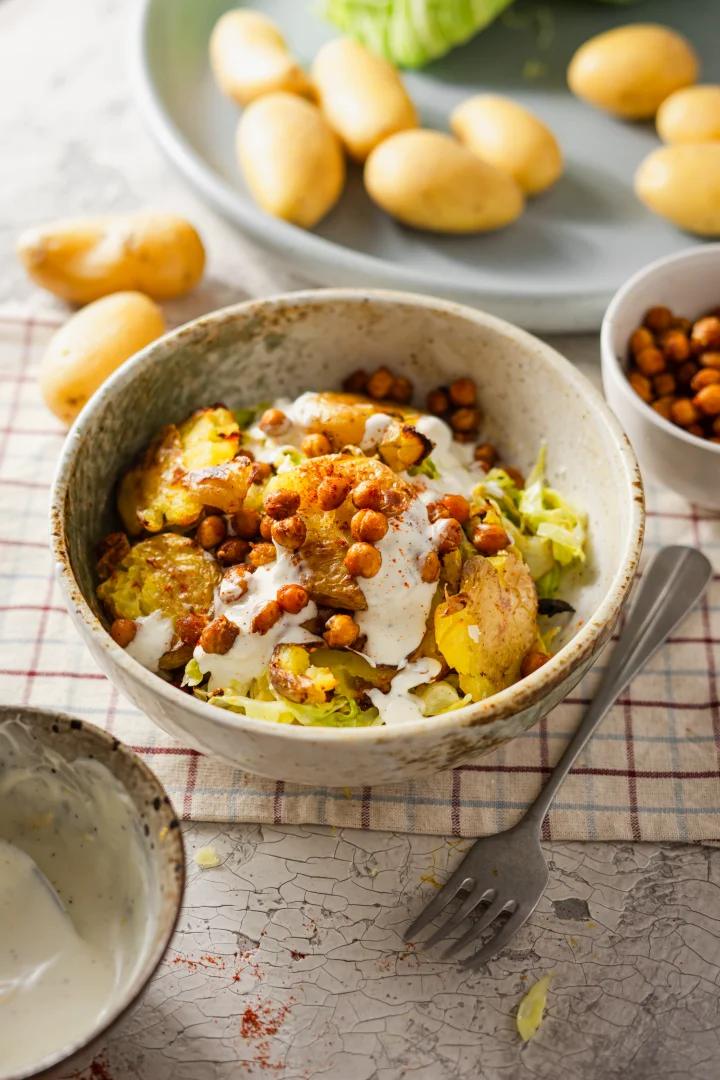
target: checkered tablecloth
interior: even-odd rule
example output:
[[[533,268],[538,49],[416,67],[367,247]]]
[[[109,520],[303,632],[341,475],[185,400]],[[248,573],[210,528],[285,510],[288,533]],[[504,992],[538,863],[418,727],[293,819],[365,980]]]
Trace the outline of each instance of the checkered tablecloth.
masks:
[[[186,818],[287,823],[318,823],[423,833],[483,835],[511,826],[534,796],[561,753],[593,691],[600,664],[559,708],[533,729],[479,762],[431,778],[392,787],[355,789],[305,788],[255,777],[216,762],[174,742],[120,696],[95,665],[72,626],[55,583],[47,536],[47,512],[51,479],[64,436],[63,427],[43,406],[35,379],[40,357],[59,319],[0,314],[0,701],[61,709],[106,728],[137,750],[163,781],[180,815]],[[650,491],[645,558],[662,544],[686,543],[703,549],[717,570],[710,594],[631,687],[604,722],[563,787],[544,826],[546,839],[720,840],[720,515],[700,511],[666,492]]]

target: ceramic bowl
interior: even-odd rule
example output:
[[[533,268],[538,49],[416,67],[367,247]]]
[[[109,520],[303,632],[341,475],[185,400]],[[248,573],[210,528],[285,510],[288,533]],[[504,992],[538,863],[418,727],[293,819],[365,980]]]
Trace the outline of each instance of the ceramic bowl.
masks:
[[[387,783],[433,773],[492,750],[534,724],[570,692],[606,644],[632,582],[641,549],[644,519],[642,486],[634,455],[614,417],[589,382],[555,351],[527,333],[482,312],[437,299],[383,291],[340,289],[302,292],[239,305],[203,317],[162,338],[124,364],[84,408],[66,442],[52,494],[52,544],[67,607],[99,666],[125,695],[172,736],[260,775],[308,784],[350,786]],[[484,412],[484,437],[500,446],[506,459],[529,470],[543,441],[547,443],[549,474],[569,497],[588,508],[590,547],[585,573],[563,590],[578,610],[562,646],[552,660],[528,678],[489,699],[442,716],[398,725],[345,729],[275,725],[217,709],[178,691],[139,665],[109,638],[95,595],[94,552],[98,540],[117,525],[112,496],[118,476],[164,424],[181,419],[199,405],[221,401],[233,407],[312,389],[338,388],[348,372],[387,363],[413,381],[419,403],[430,388],[466,374],[476,379]]]
[[[616,295],[606,311],[601,330],[602,378],[606,398],[628,435],[646,478],[656,480],[692,502],[711,509],[720,510],[720,446],[690,435],[658,414],[637,395],[628,382],[626,372],[629,336],[641,323],[648,308],[658,305],[668,306],[675,314],[695,319],[720,304],[720,244],[708,244],[654,262],[629,279]]]
[[[122,1023],[128,1012],[138,1001],[163,957],[175,928],[183,895],[185,875],[182,836],[169,801],[161,784],[141,759],[111,735],[86,722],[56,712],[17,706],[0,707],[0,728],[7,722],[20,721],[26,726],[31,747],[37,741],[45,748],[51,748],[69,763],[81,758],[93,758],[106,767],[119,782],[136,807],[143,826],[141,841],[145,846],[149,871],[146,878],[150,898],[155,900],[157,913],[154,927],[145,937],[125,984],[116,995],[117,1001],[110,1013],[81,1039],[60,1048],[55,1053],[18,1072],[6,1074],[0,1061],[0,1075],[7,1080],[28,1080],[32,1077],[53,1080],[60,1077],[79,1076],[105,1044],[113,1030]],[[0,820],[0,837],[3,837],[3,824]]]

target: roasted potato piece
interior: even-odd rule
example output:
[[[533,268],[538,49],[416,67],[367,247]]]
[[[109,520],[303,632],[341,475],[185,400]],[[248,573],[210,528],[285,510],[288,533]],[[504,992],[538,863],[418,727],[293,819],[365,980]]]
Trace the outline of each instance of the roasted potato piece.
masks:
[[[302,704],[316,704],[326,702],[339,682],[328,668],[313,664],[314,654],[302,644],[280,644],[274,648],[269,667],[269,679],[276,692],[292,701]]]
[[[384,402],[370,399],[362,395],[340,392],[322,392],[315,395],[311,405],[306,406],[306,412],[310,417],[307,432],[324,434],[330,442],[333,452],[338,452],[347,446],[362,444],[366,422],[372,416],[383,412],[396,417],[400,420],[417,416],[417,410],[406,408],[394,402]]]
[[[179,426],[167,425],[150,445],[139,464],[127,472],[119,485],[118,508],[126,529],[131,536],[139,536],[144,529],[155,534],[165,527],[185,529],[196,523],[205,504],[199,494],[189,489],[185,482],[186,472],[221,465],[233,459],[240,445],[241,434],[232,412],[222,407],[198,410]],[[248,465],[248,459],[238,459]]]
[[[184,483],[204,506],[212,506],[231,514],[237,513],[242,507],[246,495],[257,471],[257,464],[244,457],[240,457],[221,465],[207,467],[189,472],[184,479]]]
[[[533,647],[536,641],[537,593],[528,569],[519,557],[511,552],[491,558],[473,556],[464,564],[461,580],[461,591],[438,606],[435,612],[434,623],[437,646],[448,664],[458,672],[461,690],[479,701],[519,680],[522,659]]]
[[[417,466],[431,453],[433,444],[427,437],[418,431],[411,424],[394,421],[388,427],[382,437],[378,446],[378,451],[383,461],[395,472],[402,472],[413,466]]]
[[[164,617],[176,619],[191,612],[207,615],[213,607],[215,589],[221,579],[221,570],[213,558],[189,538],[172,533],[166,533],[138,543],[117,566],[110,577],[98,587],[97,594],[113,619],[119,618],[136,619],[160,610]]]

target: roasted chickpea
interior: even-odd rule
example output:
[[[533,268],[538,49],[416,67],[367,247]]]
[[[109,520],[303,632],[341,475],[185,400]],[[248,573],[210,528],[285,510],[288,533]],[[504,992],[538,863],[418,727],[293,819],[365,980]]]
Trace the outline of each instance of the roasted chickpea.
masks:
[[[264,412],[259,422],[259,426],[264,433],[271,437],[277,437],[287,432],[291,426],[288,418],[284,412],[276,408],[270,408]]]
[[[298,493],[289,489],[281,489],[274,490],[265,495],[264,501],[264,507],[265,513],[273,519],[279,521],[295,514],[300,504],[300,497]]]
[[[661,397],[674,394],[676,389],[676,381],[674,375],[669,372],[663,372],[655,377],[652,382],[654,391],[657,396]]]
[[[240,447],[237,452],[235,456],[239,458],[242,457],[246,458],[251,461],[255,461],[254,453],[249,449],[244,447]]]
[[[257,485],[261,485],[269,479],[273,471],[271,465],[266,462],[257,462],[256,464],[257,468],[252,482]]]
[[[698,409],[690,399],[684,398],[675,400],[670,409],[670,417],[673,422],[679,426],[686,428],[697,423],[700,414]]]
[[[666,419],[671,420],[671,409],[672,405],[677,399],[671,395],[666,396],[662,396],[652,403],[651,408]]]
[[[451,403],[457,407],[468,407],[475,406],[477,399],[477,393],[476,386],[473,380],[469,378],[461,378],[452,382],[448,389],[448,393]]]
[[[245,563],[234,565],[228,568],[223,577],[219,589],[220,599],[226,604],[236,603],[248,591],[248,579],[253,572],[253,567]]]
[[[712,368],[701,368],[693,377],[690,383],[691,390],[695,393],[699,392],[704,387],[720,383],[720,370],[716,370]]]
[[[387,367],[382,366],[372,373],[368,378],[365,390],[370,397],[377,399],[384,399],[388,397],[392,389],[394,381],[394,377]]]
[[[350,615],[342,614],[335,614],[328,620],[323,637],[330,648],[342,648],[351,646],[356,642],[360,634],[360,628]]]
[[[291,614],[297,614],[309,604],[309,595],[306,589],[302,586],[298,584],[289,584],[281,587],[277,590],[276,598],[281,608],[285,611]]]
[[[700,424],[693,424],[685,428],[686,432],[699,438],[705,438],[705,432]]]
[[[670,310],[666,307],[656,306],[647,311],[644,318],[644,325],[656,334],[669,329],[673,326],[674,318]]]
[[[474,453],[475,460],[486,463],[489,467],[493,467],[497,462],[499,455],[497,450],[494,445],[488,443],[484,443],[477,446]]]
[[[447,392],[441,388],[436,388],[428,393],[427,398],[427,406],[429,411],[435,415],[441,416],[448,412],[450,408],[450,399]]]
[[[192,612],[188,614],[180,617],[176,620],[176,630],[182,642],[192,646],[196,645],[200,637],[208,622],[207,617],[197,613]]]
[[[255,538],[259,534],[261,520],[261,516],[256,510],[248,508],[244,508],[233,515],[232,520],[233,529],[238,537],[248,541]]]
[[[720,319],[716,316],[708,316],[695,322],[692,328],[691,335],[691,343],[695,352],[699,353],[720,348]]]
[[[693,404],[703,415],[713,417],[720,415],[720,385],[716,384],[704,386],[692,400]]]
[[[480,415],[478,409],[473,407],[462,407],[455,410],[450,417],[450,422],[451,426],[455,432],[464,433],[469,433],[477,430],[480,422]]]
[[[365,542],[356,542],[349,547],[344,560],[345,567],[352,576],[368,578],[374,577],[379,572],[382,562],[382,556],[378,549]]]
[[[450,516],[462,524],[469,520],[470,514],[470,505],[467,499],[463,495],[447,494],[441,500],[442,504],[448,509]]]
[[[135,621],[125,618],[116,618],[110,626],[110,634],[112,638],[120,647],[125,648],[134,640],[137,632],[137,625]]]
[[[250,550],[250,546],[247,541],[241,539],[236,537],[233,537],[226,540],[216,551],[216,557],[222,566],[231,566],[244,561]]]
[[[482,522],[476,525],[473,531],[472,542],[475,548],[482,554],[488,556],[496,555],[500,551],[508,547],[511,542],[507,533],[500,525]]]
[[[358,369],[343,380],[343,388],[346,392],[356,394],[361,394],[365,392],[368,378],[367,374],[363,369]]]
[[[332,450],[330,442],[326,435],[319,433],[313,433],[304,437],[301,444],[301,450],[308,458],[313,458],[330,454]]]
[[[634,371],[629,374],[628,379],[629,383],[642,400],[649,403],[653,400],[653,392],[650,380],[639,372]]]
[[[645,327],[640,327],[634,331],[630,338],[629,345],[630,351],[633,355],[637,355],[646,348],[650,348],[655,346],[655,339],[650,330]]]
[[[254,616],[251,623],[251,631],[258,634],[263,635],[269,631],[280,619],[283,613],[281,606],[277,601],[273,600],[268,602],[261,607]]]
[[[462,542],[464,535],[461,525],[453,517],[445,519],[441,519],[436,522],[433,528],[433,536],[436,548],[442,554],[446,554],[459,548]]]
[[[686,336],[690,334],[692,327],[692,322],[690,319],[683,317],[676,317],[674,321],[674,326],[683,332]]]
[[[523,474],[516,467],[504,465],[502,467],[504,471],[510,478],[518,489],[524,489],[525,480]]]
[[[521,665],[521,677],[525,678],[546,664],[550,658],[546,655],[539,652],[532,651],[523,658]]]
[[[359,509],[369,509],[379,511],[383,504],[383,491],[377,482],[372,480],[364,480],[352,490],[352,502]]]
[[[687,335],[680,330],[674,329],[663,336],[662,343],[662,350],[665,358],[674,363],[681,363],[688,359],[691,351],[690,347],[690,343]]]
[[[272,537],[275,543],[291,550],[298,550],[304,543],[308,532],[305,523],[297,514],[275,522],[272,528]]]
[[[694,376],[699,371],[699,365],[693,360],[689,360],[678,366],[675,372],[675,375],[678,386],[689,386]]]
[[[636,362],[638,370],[645,376],[650,378],[659,374],[665,370],[666,366],[666,362],[662,352],[655,347],[644,350],[636,356]]]
[[[434,523],[441,519],[448,519],[451,515],[449,508],[441,501],[439,502],[432,502],[427,505],[427,511],[429,522]]]
[[[251,565],[256,568],[270,563],[276,560],[277,556],[276,550],[274,544],[270,543],[258,543],[252,545],[248,558]]]
[[[272,531],[273,519],[267,515],[264,515],[260,521],[260,527],[259,531],[261,536],[265,541],[270,542],[272,539]]]
[[[431,551],[421,558],[420,567],[421,580],[427,583],[431,583],[437,581],[440,575],[441,569],[441,562],[437,552]]]
[[[716,352],[708,351],[709,352],[704,352],[699,355],[699,363],[705,368],[710,368],[716,370],[720,370],[720,352]]]
[[[354,540],[370,543],[377,543],[385,536],[388,530],[388,519],[382,512],[366,509],[356,511],[351,520],[351,530]]]
[[[202,630],[198,643],[204,652],[223,655],[229,652],[239,632],[239,627],[222,614]]]
[[[404,377],[396,377],[393,382],[389,395],[390,399],[401,404],[405,404],[411,401],[414,390],[413,385],[410,380]]]
[[[340,507],[350,493],[351,486],[349,482],[340,476],[328,476],[319,483],[317,490],[317,497],[318,503],[323,511],[329,511],[334,510]]]
[[[217,515],[210,515],[201,521],[196,530],[195,537],[196,541],[205,549],[210,549],[220,544],[224,541],[227,534],[227,527],[224,519]]]

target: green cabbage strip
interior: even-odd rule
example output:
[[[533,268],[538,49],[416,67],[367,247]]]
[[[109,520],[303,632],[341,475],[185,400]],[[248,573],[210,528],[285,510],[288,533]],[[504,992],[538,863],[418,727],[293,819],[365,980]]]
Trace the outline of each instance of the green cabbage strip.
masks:
[[[328,703],[313,705],[300,705],[278,695],[275,700],[262,700],[245,695],[237,683],[231,683],[229,688],[209,699],[210,704],[254,718],[280,723],[290,723],[296,720],[306,726],[322,726],[343,727],[370,726],[379,718],[378,710],[373,708],[363,711],[353,699],[336,693]]]

